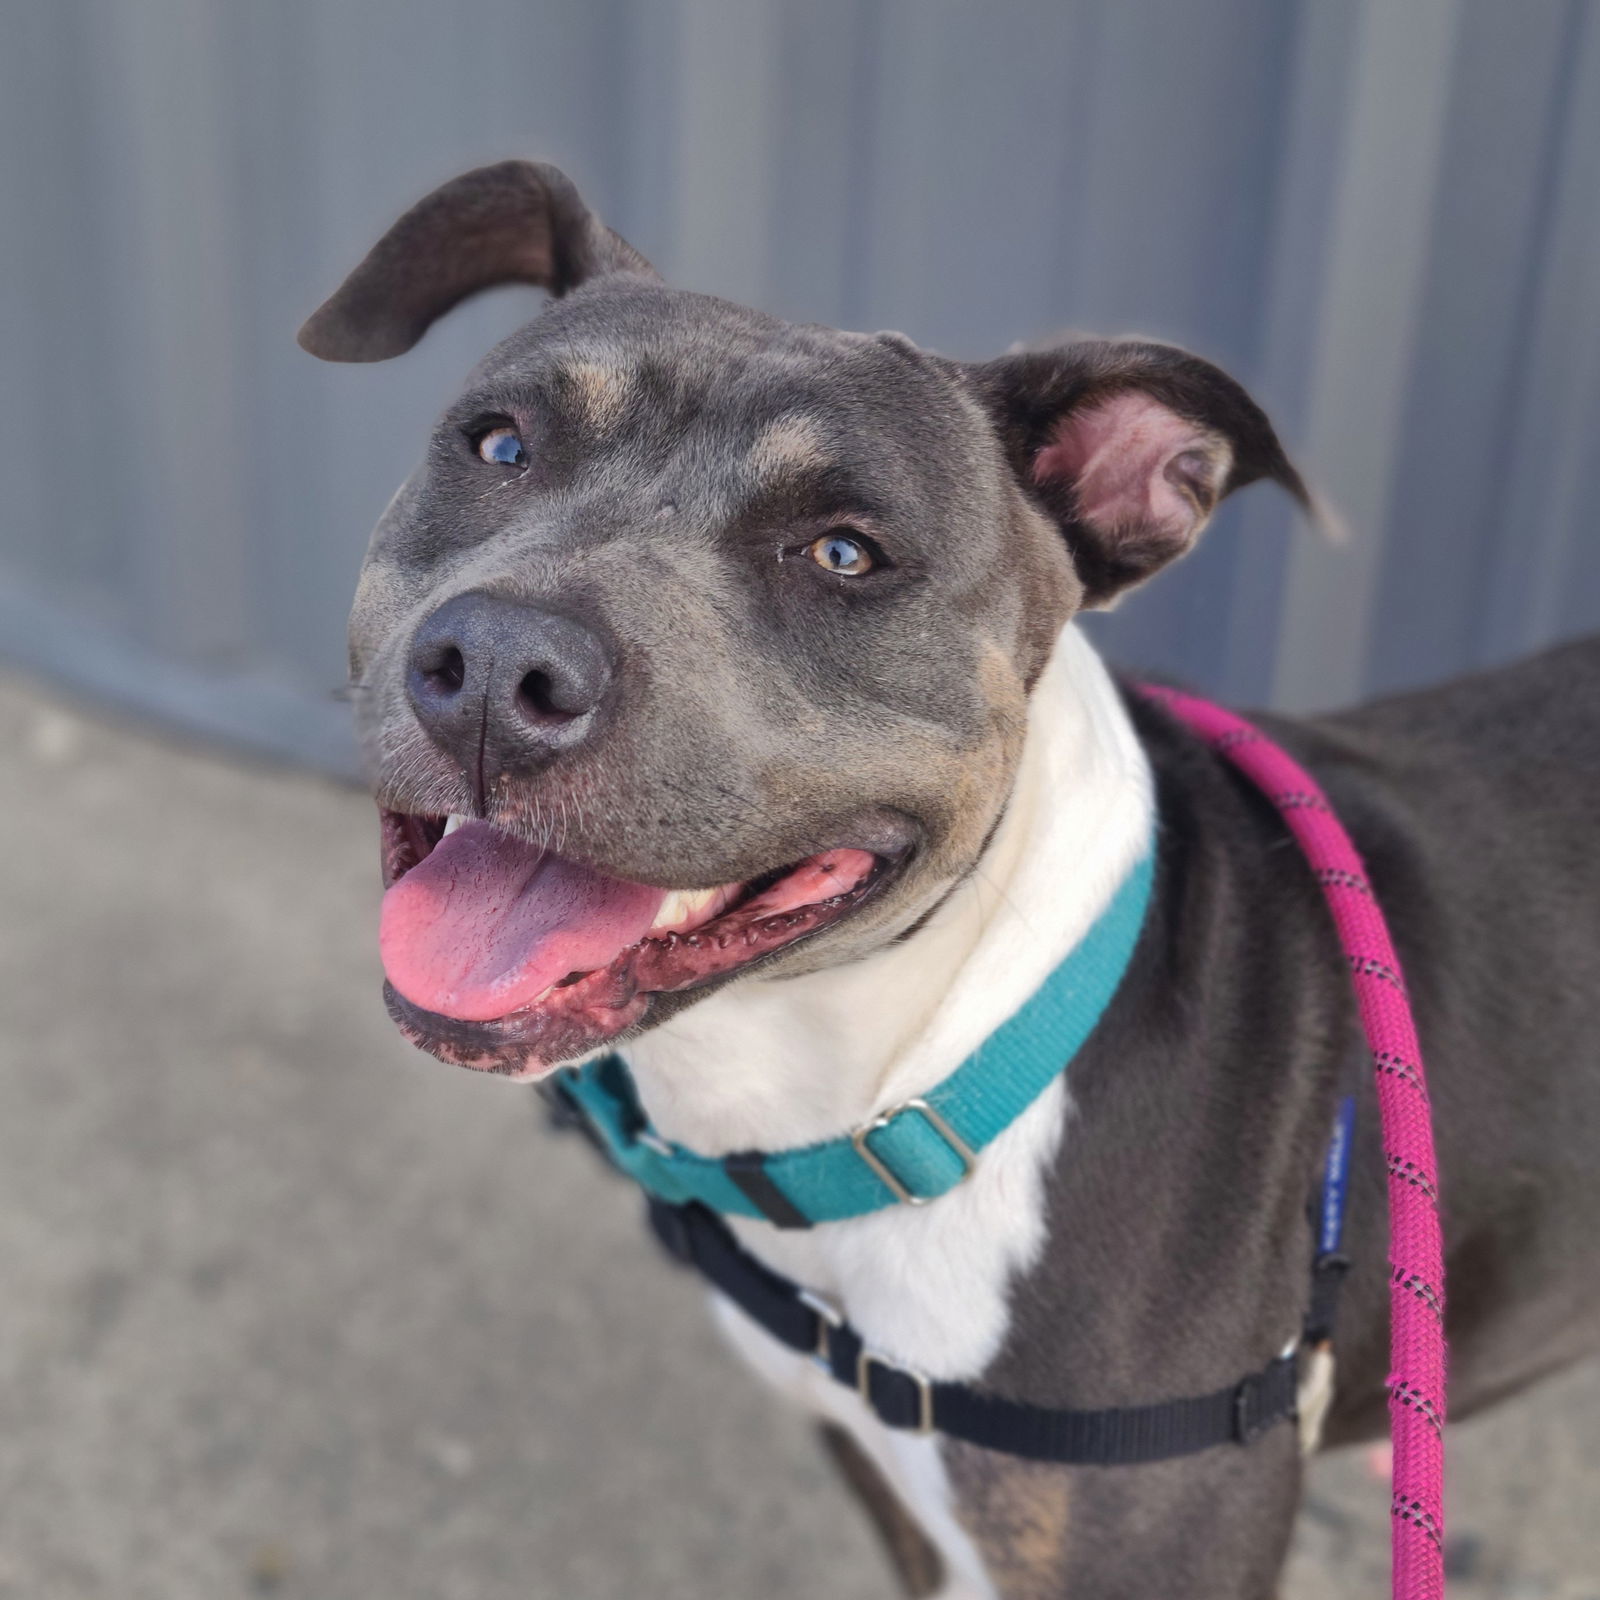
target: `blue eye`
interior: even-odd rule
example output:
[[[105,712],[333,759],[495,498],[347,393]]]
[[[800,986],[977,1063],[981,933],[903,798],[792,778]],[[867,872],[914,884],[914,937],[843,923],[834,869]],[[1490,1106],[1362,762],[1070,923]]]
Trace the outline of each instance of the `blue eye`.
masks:
[[[838,575],[853,576],[863,575],[874,567],[875,562],[865,545],[848,534],[838,531],[824,535],[812,542],[807,551],[813,561],[825,569]]]
[[[527,458],[523,442],[514,430],[508,427],[497,427],[484,434],[477,440],[476,449],[480,458],[486,462],[521,468],[526,465]]]

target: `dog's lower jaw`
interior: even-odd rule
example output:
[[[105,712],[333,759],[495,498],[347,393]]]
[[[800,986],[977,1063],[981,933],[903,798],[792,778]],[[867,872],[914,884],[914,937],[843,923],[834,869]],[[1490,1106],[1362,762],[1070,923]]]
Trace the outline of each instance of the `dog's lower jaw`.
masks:
[[[645,1106],[660,1132],[708,1155],[747,1147],[777,1149],[837,1135],[938,1083],[1020,1005],[1087,930],[1152,838],[1153,799],[1150,769],[1108,673],[1078,631],[1068,626],[1033,694],[1021,763],[1005,814],[976,871],[914,936],[854,966],[785,981],[736,983],[626,1047]],[[835,1299],[871,1344],[934,1378],[975,1380],[1006,1336],[1008,1285],[1036,1261],[1045,1241],[1045,1175],[1059,1148],[1071,1104],[1060,1080],[986,1149],[972,1178],[931,1206],[884,1211],[806,1231],[779,1231],[761,1221],[734,1219],[745,1244],[779,1271]],[[940,1548],[958,1594],[989,1594],[979,1555],[955,1518],[936,1441],[889,1433],[849,1394],[728,1309],[723,1320],[743,1354],[798,1402],[849,1427]]]

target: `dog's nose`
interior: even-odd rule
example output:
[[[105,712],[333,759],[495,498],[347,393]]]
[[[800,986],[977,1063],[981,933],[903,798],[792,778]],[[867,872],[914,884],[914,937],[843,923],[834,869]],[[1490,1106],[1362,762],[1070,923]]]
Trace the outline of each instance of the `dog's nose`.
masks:
[[[424,619],[413,638],[407,680],[408,697],[420,723],[433,740],[468,771],[489,775],[532,770],[586,736],[611,680],[611,657],[601,637],[587,625],[562,614],[488,594],[471,592],[453,598]]]

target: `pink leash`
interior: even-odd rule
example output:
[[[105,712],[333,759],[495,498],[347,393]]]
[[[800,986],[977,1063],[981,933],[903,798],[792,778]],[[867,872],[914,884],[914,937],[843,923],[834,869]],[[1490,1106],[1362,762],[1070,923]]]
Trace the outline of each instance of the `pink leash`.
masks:
[[[1144,686],[1140,692],[1163,706],[1252,780],[1279,810],[1322,885],[1353,979],[1358,1006],[1374,1064],[1387,1171],[1390,1224],[1391,1372],[1388,1382],[1393,1445],[1392,1516],[1392,1593],[1396,1600],[1440,1600],[1444,1593],[1443,1508],[1445,1394],[1444,1273],[1435,1152],[1422,1058],[1399,961],[1360,856],[1317,782],[1296,761],[1248,722],[1208,701],[1170,689]]]

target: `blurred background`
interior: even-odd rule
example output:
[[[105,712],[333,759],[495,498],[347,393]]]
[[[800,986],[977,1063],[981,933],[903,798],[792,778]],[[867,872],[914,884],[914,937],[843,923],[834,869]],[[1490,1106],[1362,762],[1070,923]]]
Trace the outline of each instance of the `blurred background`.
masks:
[[[377,1002],[375,829],[350,775],[341,629],[366,533],[421,448],[430,421],[487,343],[538,309],[532,291],[502,291],[450,317],[395,364],[334,369],[299,353],[293,331],[402,208],[466,166],[519,153],[555,161],[670,280],[798,318],[904,333],[964,358],[1065,329],[1164,336],[1211,356],[1248,383],[1351,534],[1340,547],[1313,538],[1266,489],[1230,504],[1193,560],[1094,626],[1114,660],[1179,672],[1220,697],[1304,709],[1440,678],[1600,626],[1600,559],[1591,488],[1600,426],[1600,6],[1579,0],[641,0],[280,0],[0,0],[0,799],[13,823],[0,923],[0,1597],[535,1596],[881,1594],[884,1574],[804,1437],[705,1348],[694,1294],[650,1260],[627,1196],[534,1127],[526,1096],[446,1074],[393,1040]],[[1467,1438],[1453,1565],[1464,1596],[1600,1596],[1600,1550],[1579,1512],[1600,1485],[1600,1383],[1585,1374]],[[1382,1565],[1382,1489],[1358,1461],[1333,1462],[1311,1500],[1293,1595],[1366,1595]]]
[[[1117,658],[1168,668],[1232,698],[1304,708],[1444,676],[1600,624],[1600,560],[1589,481],[1600,411],[1600,16],[1586,0],[1207,0],[1017,0],[981,7],[940,0],[484,0],[468,8],[384,0],[227,5],[221,0],[66,0],[8,7],[0,82],[7,264],[0,472],[10,503],[0,550],[0,650],[94,694],[337,770],[350,760],[345,714],[328,696],[342,676],[342,621],[366,532],[416,455],[432,417],[488,342],[537,309],[532,291],[508,291],[441,324],[413,356],[385,368],[336,370],[301,356],[292,333],[402,208],[459,169],[514,153],[553,159],[670,280],[795,317],[863,329],[892,327],[947,353],[976,358],[1063,328],[1169,337],[1220,361],[1255,390],[1353,535],[1342,550],[1297,533],[1268,489],[1230,509],[1180,576],[1142,593],[1102,630]]]

